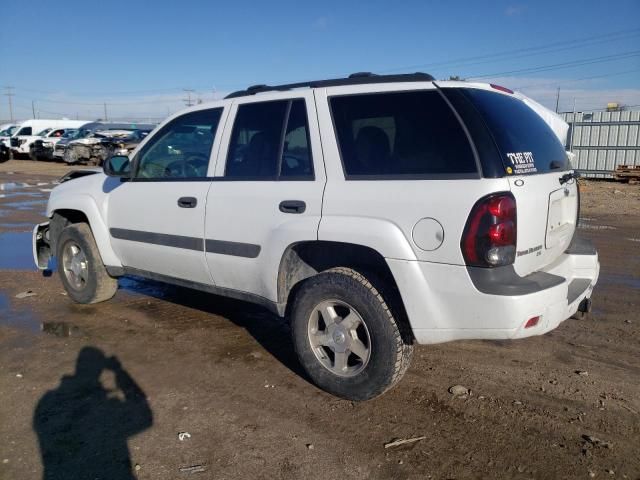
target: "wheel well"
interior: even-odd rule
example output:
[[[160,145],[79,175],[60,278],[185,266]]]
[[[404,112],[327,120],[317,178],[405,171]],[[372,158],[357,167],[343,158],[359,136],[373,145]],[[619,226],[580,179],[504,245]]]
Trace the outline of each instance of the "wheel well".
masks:
[[[90,225],[87,217],[82,211],[67,209],[62,209],[54,211],[49,227],[49,243],[53,254],[55,255],[57,251],[57,241],[63,229],[70,224],[79,223],[86,223]]]
[[[289,300],[295,297],[295,293],[302,281],[323,271],[336,267],[345,267],[352,268],[366,276],[382,294],[399,321],[408,325],[405,309],[393,275],[384,257],[378,252],[372,248],[360,245],[347,243],[323,241],[311,241],[294,244],[288,247],[281,260],[278,275],[278,302],[289,310],[291,302]]]

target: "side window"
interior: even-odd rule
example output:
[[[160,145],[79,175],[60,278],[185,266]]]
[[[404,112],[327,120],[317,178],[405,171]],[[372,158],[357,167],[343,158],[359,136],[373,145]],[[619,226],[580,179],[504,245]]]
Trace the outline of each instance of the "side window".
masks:
[[[440,175],[475,174],[477,170],[475,159],[467,138],[455,115],[437,91],[415,91],[341,96],[331,98],[330,105],[346,178],[396,177],[401,178]]]
[[[143,148],[138,154],[136,160],[137,165],[136,178],[164,179],[169,178],[201,178],[206,177],[211,151],[222,112],[221,108],[187,113],[175,119],[163,127]]]
[[[307,113],[304,100],[299,99],[292,102],[290,110],[284,139],[280,177],[293,178],[313,178],[313,162],[311,153]]]
[[[17,134],[17,135],[21,135],[28,136],[32,135],[32,127],[23,127]]]
[[[226,162],[225,177],[231,178],[256,180],[299,179],[313,179],[313,165],[309,139],[308,122],[305,103],[303,99],[244,104],[239,106],[233,128]]]

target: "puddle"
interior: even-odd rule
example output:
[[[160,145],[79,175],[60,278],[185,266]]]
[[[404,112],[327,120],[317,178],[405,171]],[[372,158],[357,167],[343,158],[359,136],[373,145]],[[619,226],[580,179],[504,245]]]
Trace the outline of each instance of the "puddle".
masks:
[[[32,223],[24,222],[12,223],[8,222],[10,223],[0,223],[0,228],[12,229],[13,228],[20,228],[20,229],[24,228],[25,233],[27,231],[31,232],[33,230],[34,224]]]
[[[30,192],[16,191],[18,192],[5,193],[1,195],[1,198],[26,197],[33,198],[40,198],[45,199],[46,195],[42,193],[38,192]]]
[[[43,212],[47,202],[46,197],[41,200],[33,200],[13,202],[6,203],[2,206],[6,207],[10,207],[20,211],[38,209],[38,207],[43,207]]]
[[[29,311],[14,311],[10,309],[9,300],[6,294],[0,292],[0,325],[3,325],[29,331],[35,333],[40,332],[41,328],[40,323],[33,313]]]
[[[611,285],[619,285],[628,287],[636,289],[640,289],[640,278],[631,275],[615,274],[600,274],[598,282]]]
[[[40,321],[33,312],[24,309],[17,311],[11,309],[8,296],[4,293],[0,293],[0,325],[21,329],[33,333],[44,333],[58,337],[82,336],[82,332],[78,327],[68,322],[62,321],[57,322],[53,321]]]
[[[12,232],[0,233],[0,252],[3,252],[0,256],[0,269],[9,270],[26,270],[33,271],[37,270],[33,260],[32,247],[32,233],[28,232]]]
[[[176,289],[172,285],[164,284],[160,282],[156,282],[151,280],[142,279],[137,277],[130,277],[126,276],[118,279],[119,288],[127,291],[131,293],[163,299],[170,295],[171,291]]]
[[[6,183],[0,183],[0,191],[1,191],[13,190],[17,188],[21,188],[26,185],[25,184],[21,184],[14,182],[10,182]]]

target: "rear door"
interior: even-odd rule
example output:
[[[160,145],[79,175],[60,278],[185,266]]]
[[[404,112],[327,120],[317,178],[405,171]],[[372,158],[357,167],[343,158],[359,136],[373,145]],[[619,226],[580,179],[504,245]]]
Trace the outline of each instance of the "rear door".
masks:
[[[320,220],[325,176],[313,92],[309,91],[271,94],[265,99],[258,102],[255,96],[241,97],[234,101],[224,135],[215,178],[208,195],[205,230],[207,263],[217,286],[256,294],[275,301],[277,294],[277,273],[282,256],[288,246],[304,240],[316,240]]]
[[[579,194],[576,180],[571,177],[566,151],[553,131],[539,115],[522,101],[512,95],[481,89],[462,89],[467,99],[471,101],[484,120],[499,152],[501,166],[517,203],[517,252],[514,266],[519,275],[525,275],[549,265],[563,253],[569,245],[576,228],[579,200]]]

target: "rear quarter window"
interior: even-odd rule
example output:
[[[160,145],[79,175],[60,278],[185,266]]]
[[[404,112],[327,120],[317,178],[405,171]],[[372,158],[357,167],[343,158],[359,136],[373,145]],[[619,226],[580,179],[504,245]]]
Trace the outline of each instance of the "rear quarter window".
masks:
[[[467,88],[458,90],[473,104],[482,117],[499,151],[504,169],[507,174],[537,174],[563,170],[569,167],[567,156],[563,146],[547,123],[532,109],[519,99],[511,96],[484,90]]]
[[[478,175],[474,154],[464,131],[454,113],[437,90],[364,94],[330,97],[330,106],[346,179],[379,179],[390,178],[409,179],[453,177],[473,177]]]

